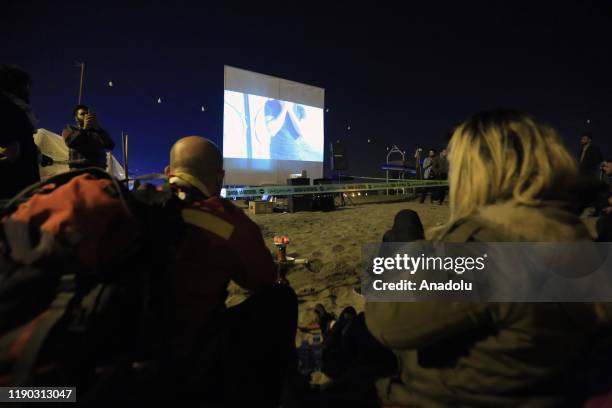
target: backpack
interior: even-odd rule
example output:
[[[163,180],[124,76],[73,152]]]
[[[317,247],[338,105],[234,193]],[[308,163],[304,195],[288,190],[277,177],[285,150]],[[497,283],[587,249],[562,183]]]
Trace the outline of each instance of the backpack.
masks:
[[[104,171],[93,167],[61,174],[27,188],[7,204],[0,213],[0,386],[77,386],[78,400],[83,405],[102,405],[120,390],[116,385],[121,384],[128,389],[135,400],[142,402],[142,395],[159,374],[167,339],[164,331],[170,281],[167,273],[173,252],[173,245],[179,240],[182,225],[179,208],[172,192],[149,189],[133,193]],[[139,384],[143,393],[136,392]]]

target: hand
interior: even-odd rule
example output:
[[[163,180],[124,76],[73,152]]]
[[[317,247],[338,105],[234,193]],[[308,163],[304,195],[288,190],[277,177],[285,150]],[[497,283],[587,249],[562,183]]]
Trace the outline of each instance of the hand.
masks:
[[[13,142],[8,145],[4,147],[0,146],[0,162],[8,162],[13,163],[19,158],[20,154],[20,147],[19,142]]]
[[[86,114],[84,120],[84,127],[85,129],[96,128],[98,127],[97,119],[95,115],[93,114]]]

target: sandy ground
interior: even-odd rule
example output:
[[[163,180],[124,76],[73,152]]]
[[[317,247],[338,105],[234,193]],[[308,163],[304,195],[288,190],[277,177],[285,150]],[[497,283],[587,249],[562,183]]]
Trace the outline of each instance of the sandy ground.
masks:
[[[284,233],[292,239],[287,249],[288,256],[308,259],[308,265],[296,265],[290,268],[286,277],[298,295],[299,303],[299,325],[307,325],[315,322],[314,306],[321,302],[328,310],[337,314],[346,306],[353,306],[359,311],[363,309],[363,299],[352,291],[359,283],[359,266],[362,244],[380,242],[385,231],[391,228],[395,214],[402,209],[412,209],[418,212],[426,229],[445,222],[448,216],[448,205],[429,204],[429,199],[424,205],[415,201],[347,206],[331,212],[313,212],[281,213],[249,215],[260,227],[264,238],[270,250],[274,251],[273,236]],[[229,292],[228,305],[236,304],[244,299],[245,293],[235,285],[231,285]]]
[[[359,266],[362,244],[380,242],[385,231],[391,228],[395,214],[402,209],[413,209],[418,213],[426,230],[446,222],[449,214],[448,205],[430,204],[428,199],[424,205],[414,201],[356,205],[343,207],[331,212],[313,212],[281,213],[249,215],[260,227],[264,238],[270,250],[275,251],[273,240],[274,235],[282,234],[289,235],[291,242],[287,249],[288,256],[308,259],[308,265],[296,265],[290,268],[286,277],[298,295],[299,303],[299,325],[307,325],[315,322],[314,306],[320,302],[330,311],[338,314],[347,306],[353,306],[359,311],[363,310],[363,299],[354,293],[353,288],[359,285]],[[228,306],[239,303],[246,297],[246,293],[233,283],[229,289]],[[583,220],[594,235],[595,219],[584,215]]]

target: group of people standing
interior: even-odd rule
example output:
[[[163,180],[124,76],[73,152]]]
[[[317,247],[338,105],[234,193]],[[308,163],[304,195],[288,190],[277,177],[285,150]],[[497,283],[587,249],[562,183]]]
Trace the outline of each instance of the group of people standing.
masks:
[[[428,150],[428,155],[421,162],[419,150],[415,156],[417,163],[417,177],[427,180],[446,180],[448,177],[449,165],[446,148],[441,148],[439,156],[434,148]],[[443,203],[446,195],[446,187],[438,187],[434,188],[422,188],[421,193],[420,202],[423,204],[428,193],[430,194],[431,202],[438,201],[440,205]]]

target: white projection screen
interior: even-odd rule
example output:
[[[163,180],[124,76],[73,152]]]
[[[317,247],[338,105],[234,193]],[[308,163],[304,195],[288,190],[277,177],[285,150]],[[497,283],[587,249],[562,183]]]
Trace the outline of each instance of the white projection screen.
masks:
[[[228,66],[224,66],[224,75],[223,157],[226,174],[224,185],[250,185],[285,184],[290,175],[306,170],[310,178],[322,178],[323,169],[324,137],[324,89]]]

